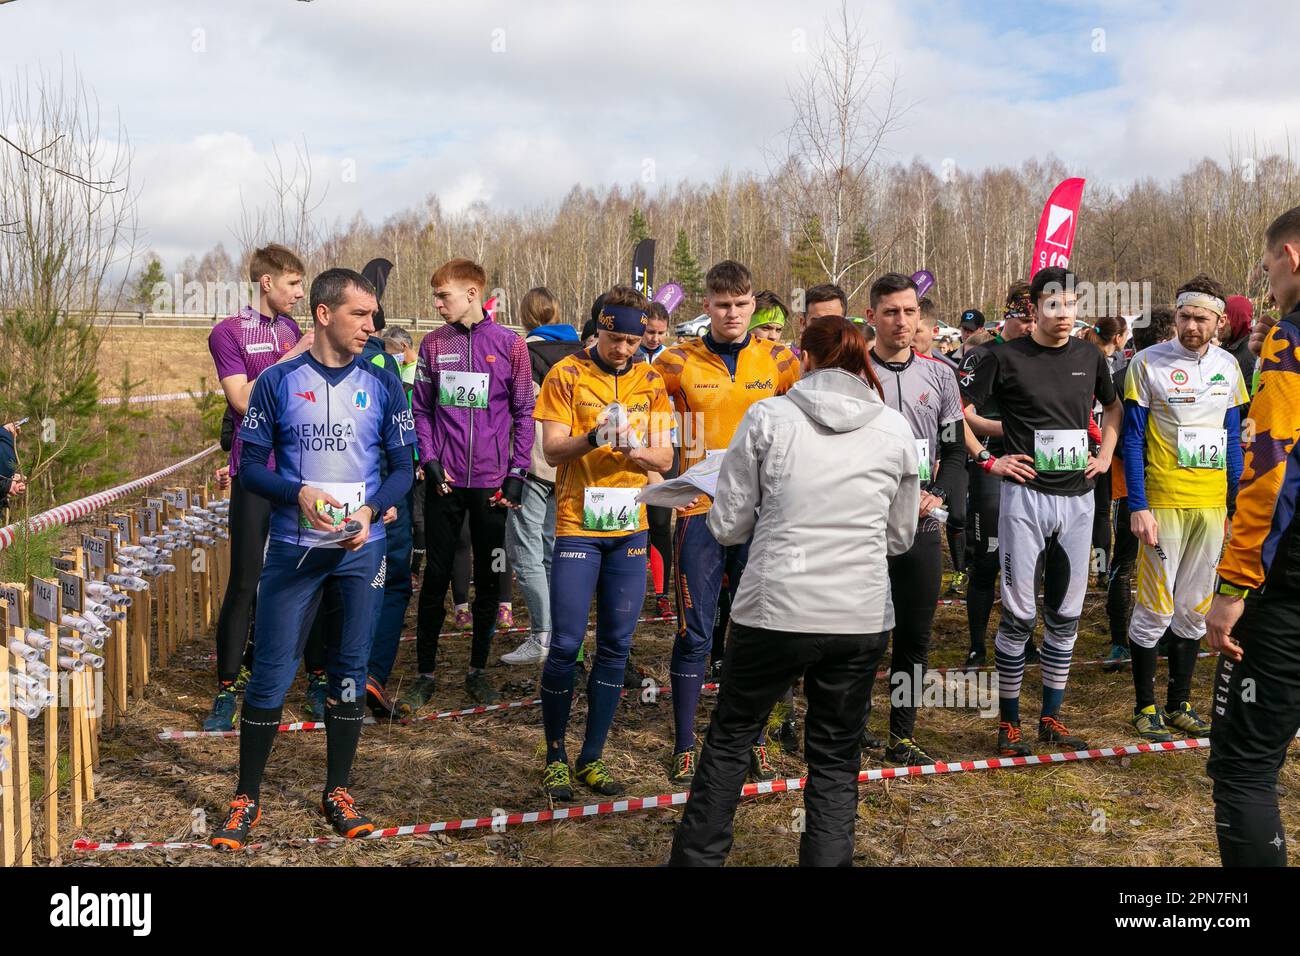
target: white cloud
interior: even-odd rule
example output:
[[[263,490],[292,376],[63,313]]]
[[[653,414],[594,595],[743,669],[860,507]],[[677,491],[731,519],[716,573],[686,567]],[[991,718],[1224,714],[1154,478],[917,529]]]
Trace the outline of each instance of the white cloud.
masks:
[[[636,4],[479,2],[228,0],[219,6],[194,0],[147,0],[107,6],[96,0],[65,0],[57,5],[25,1],[0,8],[0,78],[17,66],[76,64],[107,110],[120,113],[134,144],[146,241],[171,261],[231,238],[243,196],[260,195],[273,143],[286,152],[305,139],[329,192],[323,211],[329,219],[350,220],[359,208],[375,223],[434,194],[453,212],[481,199],[501,209],[554,202],[573,185],[641,184],[644,160],[654,161],[655,187],[710,179],[723,169],[764,171],[764,152],[787,121],[786,85],[809,59],[793,49],[794,30],[816,43],[830,0],[794,8],[782,0]],[[1222,156],[1231,138],[1280,146],[1288,118],[1300,115],[1300,92],[1285,80],[1293,38],[1300,30],[1300,8],[1274,9],[1266,22],[1252,9],[1197,0],[1134,13],[1128,3],[1055,3],[1022,18],[978,3],[907,4],[890,0],[865,7],[862,21],[900,71],[903,98],[915,104],[889,147],[892,158],[940,163],[949,156],[967,170],[1054,153],[1073,170],[1112,180],[1176,176],[1202,155]],[[1094,28],[1106,30],[1106,52],[1090,50]],[[355,163],[355,183],[341,177],[346,160]]]

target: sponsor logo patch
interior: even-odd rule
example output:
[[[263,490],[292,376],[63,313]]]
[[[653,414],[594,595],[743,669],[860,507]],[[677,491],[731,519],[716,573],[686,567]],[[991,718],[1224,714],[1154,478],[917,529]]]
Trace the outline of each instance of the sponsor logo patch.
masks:
[[[297,397],[299,397],[311,403],[315,403],[317,399],[313,390],[306,391],[292,393]]]
[[[369,405],[369,398],[368,393],[364,390],[357,390],[352,397],[352,401],[353,407],[364,411]]]
[[[246,346],[245,351],[249,354],[257,354],[261,353],[272,352],[275,347],[273,343],[251,343]]]

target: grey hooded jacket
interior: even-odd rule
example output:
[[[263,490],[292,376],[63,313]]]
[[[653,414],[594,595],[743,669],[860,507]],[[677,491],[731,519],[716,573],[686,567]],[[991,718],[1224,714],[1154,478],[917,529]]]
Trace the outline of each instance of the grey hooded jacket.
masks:
[[[732,607],[731,619],[749,627],[819,633],[866,634],[890,630],[894,624],[886,558],[910,549],[918,523],[919,497],[917,446],[909,424],[860,377],[841,369],[824,369],[803,377],[786,395],[763,400],[750,407],[738,427],[722,464],[708,526],[720,545],[740,544],[752,536],[749,560]]]

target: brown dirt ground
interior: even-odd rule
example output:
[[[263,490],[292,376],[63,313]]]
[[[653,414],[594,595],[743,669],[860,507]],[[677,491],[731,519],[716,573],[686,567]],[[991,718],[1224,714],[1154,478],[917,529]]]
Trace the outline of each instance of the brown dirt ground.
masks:
[[[914,865],[1218,865],[1204,751],[865,784],[858,818],[857,863]],[[76,865],[654,865],[665,858],[680,807],[514,828],[321,847],[294,846],[292,837],[327,835],[313,804],[323,776],[324,738],[320,731],[281,735],[273,754],[264,790],[265,818],[256,832],[268,848],[236,857],[211,852],[66,854],[61,862]],[[103,739],[96,799],[78,831],[63,823],[64,846],[75,840],[188,840],[193,809],[202,808],[215,823],[235,782],[237,740],[158,741],[162,728],[197,729],[212,694],[209,635],[183,648],[167,669],[155,669],[144,702],[131,701],[127,725]],[[366,729],[356,764],[353,789],[364,809],[386,826],[545,808],[537,789],[541,752],[540,711],[527,708],[482,716]],[[127,359],[143,393],[194,389],[211,371],[204,330],[111,330],[103,363],[109,384]],[[672,722],[670,705],[626,701],[620,708],[605,756],[632,797],[666,793]],[[1130,743],[1131,675],[1076,665],[1063,715],[1071,728],[1099,746]],[[799,837],[791,828],[803,796],[796,791],[743,801],[736,819],[735,865],[792,865]],[[918,722],[919,740],[941,760],[989,756],[997,725],[972,710],[926,709]],[[966,648],[964,608],[944,607],[937,611],[932,666],[958,664]],[[634,659],[665,685],[672,632],[667,624],[641,625],[635,638]],[[431,706],[441,710],[469,706],[459,681],[468,657],[468,639],[448,639],[443,654],[444,687]],[[537,674],[534,668],[507,668],[494,660],[520,638],[512,634],[497,638],[489,674],[510,700],[533,697]],[[1075,661],[1099,658],[1109,645],[1100,594],[1093,590],[1086,605]],[[1300,783],[1294,761],[1281,774],[1284,820],[1294,832],[1300,824],[1296,802],[1287,797]],[[1192,703],[1206,714],[1213,661],[1199,661]],[[781,776],[799,776],[805,769],[798,755],[772,754]],[[414,645],[404,643],[393,681],[408,680],[414,669]],[[883,734],[887,697],[885,681],[876,684],[873,727]],[[1024,701],[1027,728],[1037,711],[1035,674],[1029,671]],[[570,737],[576,748],[586,713],[581,696],[575,705]],[[303,713],[301,679],[286,706],[286,721]],[[182,456],[159,448],[150,455],[162,464]],[[1105,833],[1093,831],[1097,809],[1106,815]],[[196,482],[215,465],[215,457],[193,471]],[[707,694],[698,730],[702,736],[710,703]],[[516,601],[516,623],[527,621],[521,601]]]
[[[865,784],[858,816],[856,861],[864,865],[1218,865],[1209,787],[1204,771],[1205,751],[1195,751],[1045,767],[963,773],[939,777]],[[112,866],[349,865],[653,865],[665,859],[680,808],[510,828],[320,847],[294,845],[293,838],[328,834],[313,806],[323,777],[323,732],[281,734],[273,753],[263,791],[265,820],[254,832],[268,847],[237,856],[204,851],[65,854],[63,864]],[[168,668],[155,670],[144,702],[132,702],[126,728],[104,737],[96,800],[87,810],[83,828],[63,830],[65,846],[77,838],[132,841],[189,840],[192,812],[200,807],[214,825],[234,784],[238,750],[236,739],[158,741],[164,728],[197,729],[211,699],[210,640],[206,637],[184,646]],[[528,708],[473,717],[365,729],[355,768],[353,793],[383,827],[545,808],[539,785],[541,739],[539,708]],[[670,792],[665,767],[670,755],[671,705],[623,702],[605,756],[632,797]],[[1106,674],[1098,666],[1078,665],[1073,672],[1063,717],[1096,746],[1130,743],[1130,673]],[[793,865],[799,836],[791,828],[803,796],[797,792],[744,800],[737,815],[732,865]],[[997,724],[972,710],[928,709],[921,713],[917,735],[938,758],[950,759],[990,756]],[[441,689],[430,710],[470,706],[459,681],[468,657],[468,639],[444,640]],[[938,610],[933,666],[957,664],[965,652],[965,609],[947,606]],[[510,700],[533,697],[537,671],[494,662],[519,639],[513,634],[497,638],[489,674]],[[664,683],[672,640],[668,624],[640,626],[635,640],[634,659]],[[1075,661],[1097,659],[1108,647],[1100,593],[1090,591]],[[1300,823],[1295,802],[1284,797],[1300,784],[1295,762],[1287,762],[1281,776],[1284,818],[1293,831]],[[1199,661],[1193,703],[1207,713],[1212,660]],[[409,681],[414,669],[414,644],[403,643],[393,684]],[[772,759],[783,777],[805,772],[800,757],[776,752]],[[886,698],[884,680],[877,681],[873,727],[883,734]],[[286,703],[286,721],[304,714],[301,678]],[[1026,727],[1037,712],[1035,671],[1026,679]],[[586,713],[579,697],[569,738],[576,748]],[[1098,809],[1105,813],[1106,832],[1093,831]],[[516,603],[516,624],[525,620],[522,602]],[[598,802],[581,791],[575,804]]]

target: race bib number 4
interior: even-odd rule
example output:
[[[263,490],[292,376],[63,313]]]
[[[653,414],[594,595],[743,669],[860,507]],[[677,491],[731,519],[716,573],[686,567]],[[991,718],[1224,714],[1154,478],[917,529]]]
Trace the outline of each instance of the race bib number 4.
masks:
[[[1082,471],[1086,468],[1088,456],[1087,443],[1087,431],[1083,429],[1069,430],[1035,431],[1034,469],[1040,473],[1058,473]]]
[[[582,526],[584,530],[607,532],[613,531],[634,532],[639,529],[640,508],[636,500],[639,488],[611,488],[589,487],[584,489],[584,510]]]
[[[361,508],[365,501],[365,493],[366,487],[364,482],[322,482],[307,480],[306,484],[326,493],[339,502],[342,507],[337,508],[320,499],[317,504],[317,511],[326,518],[336,524],[344,522]],[[307,529],[311,527],[305,515],[299,514],[300,526]]]
[[[932,471],[930,452],[930,444],[928,439],[916,439],[916,445],[918,460],[918,472],[920,482],[925,483],[931,481]]]
[[[1179,468],[1222,470],[1226,470],[1226,448],[1227,434],[1225,429],[1179,427],[1177,437],[1177,463]]]
[[[455,407],[485,409],[488,405],[489,375],[484,373],[457,371],[442,371],[439,375],[439,405],[446,407]]]

